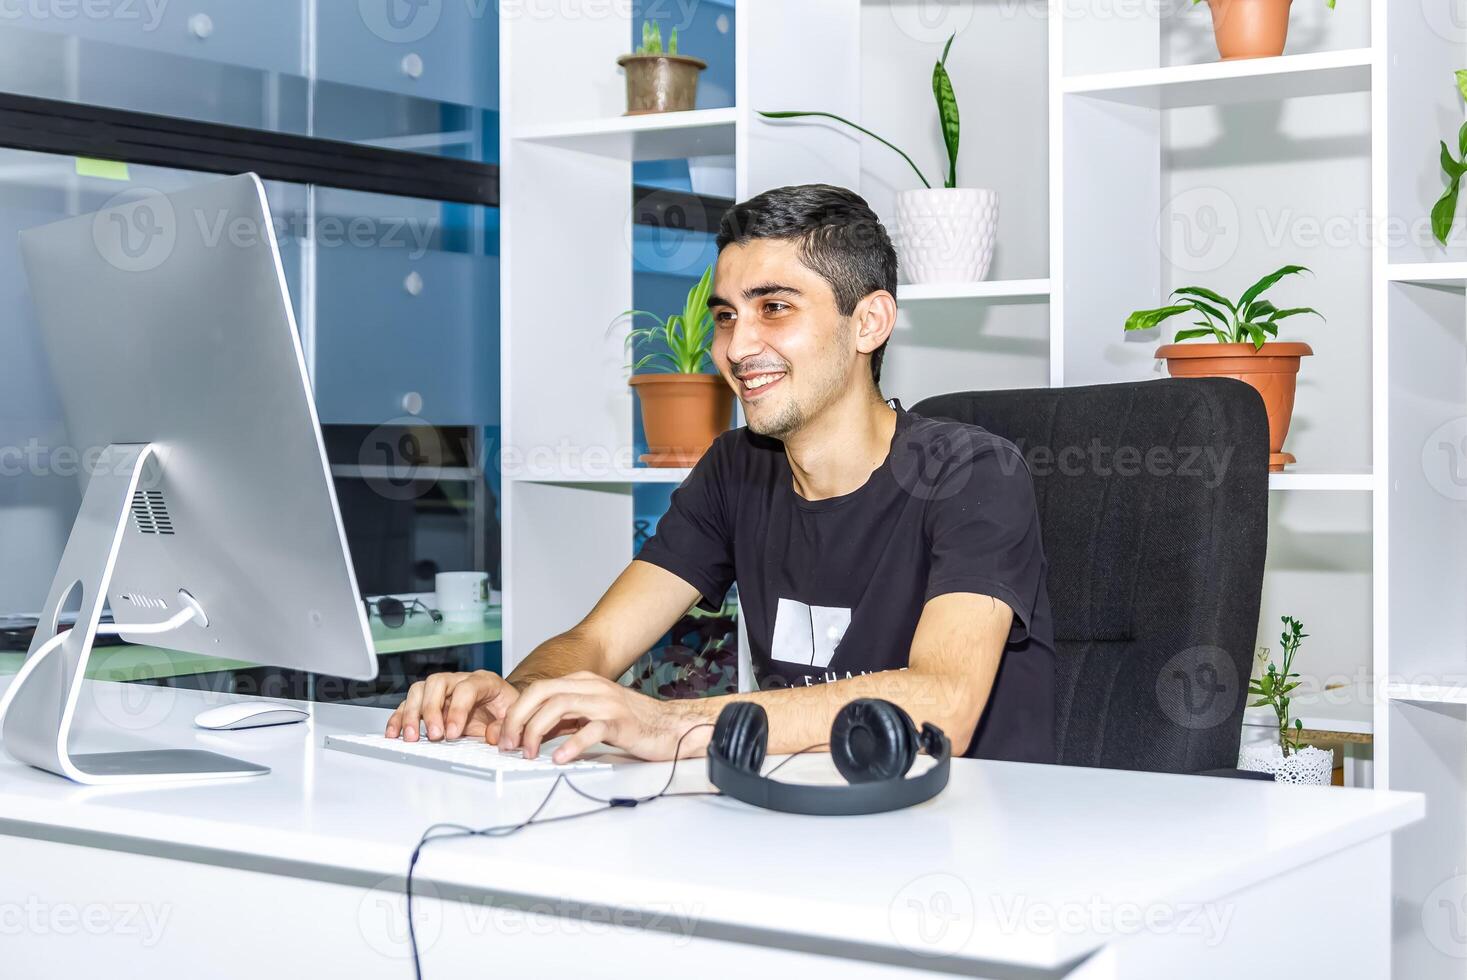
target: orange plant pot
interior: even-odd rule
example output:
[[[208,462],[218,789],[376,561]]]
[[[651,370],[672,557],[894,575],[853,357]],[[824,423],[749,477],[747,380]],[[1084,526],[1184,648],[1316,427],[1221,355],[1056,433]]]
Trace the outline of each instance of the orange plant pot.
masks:
[[[1269,425],[1270,471],[1282,471],[1287,464],[1297,461],[1293,455],[1282,450],[1291,422],[1301,358],[1313,354],[1308,344],[1293,342],[1274,342],[1257,348],[1247,343],[1187,343],[1162,345],[1156,352],[1157,359],[1166,359],[1169,374],[1174,377],[1228,377],[1246,382],[1260,392],[1265,404]]]
[[[1281,55],[1286,43],[1291,5],[1291,0],[1208,0],[1212,15],[1216,43],[1222,60],[1268,57]]]
[[[638,396],[649,452],[640,457],[642,462],[655,467],[686,467],[694,465],[718,435],[729,427],[732,416],[733,392],[720,375],[667,373],[635,375],[629,381]]]

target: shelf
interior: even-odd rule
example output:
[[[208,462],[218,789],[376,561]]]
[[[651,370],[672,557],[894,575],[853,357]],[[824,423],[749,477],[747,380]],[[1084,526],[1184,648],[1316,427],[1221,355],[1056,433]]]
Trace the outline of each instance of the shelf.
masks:
[[[691,472],[691,468],[655,467],[639,467],[632,469],[591,475],[579,474],[564,474],[545,476],[519,476],[512,478],[513,482],[540,484],[569,485],[664,484],[681,484]]]
[[[576,121],[527,127],[518,131],[515,138],[522,141],[547,144],[597,155],[635,161],[681,159],[693,156],[730,155],[735,152],[736,111],[733,107]]]
[[[1385,686],[1385,695],[1387,700],[1442,704],[1467,704],[1467,687],[1424,684],[1412,684],[1396,683]]]
[[[1269,487],[1271,491],[1299,490],[1318,491],[1372,491],[1374,487],[1374,477],[1369,471],[1329,472],[1287,471],[1269,473]]]
[[[925,284],[903,284],[898,287],[897,298],[899,302],[913,302],[929,300],[960,299],[1002,299],[1036,297],[1048,297],[1050,293],[1050,279],[1033,279]]]
[[[1388,265],[1386,276],[1388,281],[1425,285],[1449,287],[1459,289],[1467,288],[1467,262],[1457,261],[1451,262],[1393,263]]]
[[[1369,91],[1373,53],[1367,48],[1326,52],[1074,76],[1064,80],[1063,92],[1154,108],[1166,108],[1274,100],[1304,96]]]

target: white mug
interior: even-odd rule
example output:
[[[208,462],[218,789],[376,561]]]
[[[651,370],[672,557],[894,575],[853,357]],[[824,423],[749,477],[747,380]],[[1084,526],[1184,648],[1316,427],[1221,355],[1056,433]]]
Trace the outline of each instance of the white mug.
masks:
[[[477,625],[482,623],[488,607],[489,590],[487,572],[439,572],[435,578],[435,606],[441,613],[446,623],[464,625]]]

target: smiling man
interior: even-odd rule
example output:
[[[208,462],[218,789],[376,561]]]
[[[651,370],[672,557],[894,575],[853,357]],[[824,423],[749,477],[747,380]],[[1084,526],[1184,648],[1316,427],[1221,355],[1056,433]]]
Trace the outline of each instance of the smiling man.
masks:
[[[769,752],[791,752],[824,743],[837,710],[852,699],[877,696],[900,704],[919,725],[931,721],[951,736],[955,754],[1020,761],[1053,762],[1054,655],[1039,524],[1029,472],[1015,446],[975,426],[923,418],[884,401],[879,386],[883,356],[896,319],[896,254],[877,217],[857,194],[822,184],[772,190],[733,207],[722,224],[710,308],[716,328],[712,359],[739,397],[748,425],[720,436],[678,490],[652,538],[578,626],[539,645],[506,680],[488,671],[440,674],[413,685],[385,732],[411,740],[481,736],[534,758],[546,737],[571,733],[552,756],[565,763],[600,741],[650,760],[702,754],[719,711],[731,699],[758,700],[769,714]],[[622,673],[700,599],[717,605],[737,581],[759,691],[722,697],[661,702],[616,684]]]

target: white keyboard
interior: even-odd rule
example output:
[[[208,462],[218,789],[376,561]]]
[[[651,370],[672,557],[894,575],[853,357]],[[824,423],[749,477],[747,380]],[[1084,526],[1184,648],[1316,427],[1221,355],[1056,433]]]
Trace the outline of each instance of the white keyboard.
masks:
[[[520,751],[504,752],[479,738],[465,738],[432,742],[424,738],[414,742],[377,735],[327,735],[325,741],[327,748],[370,757],[482,777],[498,779],[593,774],[613,771],[610,763],[580,760],[564,764],[554,764],[544,746],[538,759],[525,759]]]

